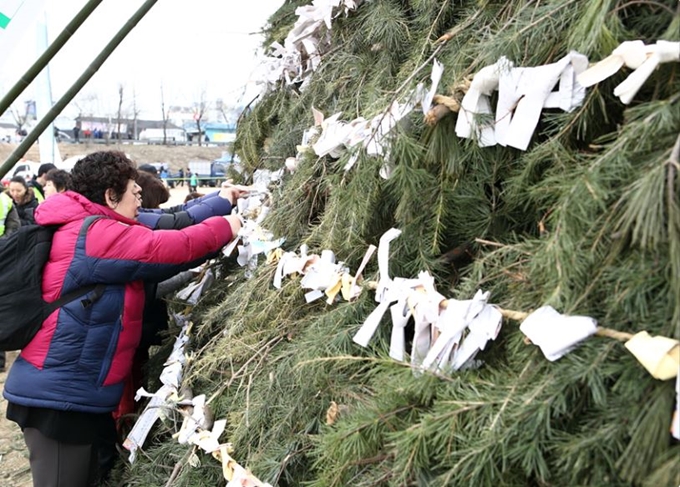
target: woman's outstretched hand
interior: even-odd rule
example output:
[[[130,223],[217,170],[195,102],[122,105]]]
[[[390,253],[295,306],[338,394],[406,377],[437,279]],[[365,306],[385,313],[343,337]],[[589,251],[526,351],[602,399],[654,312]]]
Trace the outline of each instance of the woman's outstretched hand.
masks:
[[[250,187],[239,185],[234,185],[223,183],[222,188],[219,193],[219,196],[228,200],[233,206],[239,198],[249,193],[251,189]]]

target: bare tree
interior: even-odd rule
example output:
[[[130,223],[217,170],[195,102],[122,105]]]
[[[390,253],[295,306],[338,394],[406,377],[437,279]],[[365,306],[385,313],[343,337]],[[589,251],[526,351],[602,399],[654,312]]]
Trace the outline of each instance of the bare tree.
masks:
[[[137,140],[138,136],[138,128],[137,124],[140,112],[141,111],[138,106],[136,102],[136,90],[133,86],[132,100],[132,104],[131,108],[132,114],[133,125],[132,129],[133,139]],[[128,133],[130,129],[128,126]]]
[[[10,108],[10,110],[13,118],[18,131],[21,131],[28,121],[29,117],[29,113],[26,107],[20,108],[15,105]]]
[[[99,101],[97,93],[91,92],[78,97],[72,102],[78,111],[78,116],[93,116],[98,110]]]
[[[227,105],[219,98],[216,103],[216,109],[220,114],[224,123],[228,124],[232,124],[234,115],[235,107]]]
[[[223,100],[219,97],[215,102],[215,109],[218,111],[222,118],[220,121],[226,123],[228,122],[227,114],[225,112],[225,108]]]
[[[122,112],[122,108],[124,93],[124,86],[122,83],[118,85],[118,106],[117,113],[116,134],[116,138],[120,141],[120,132]]]
[[[202,123],[205,118],[206,114],[208,110],[209,103],[206,99],[206,92],[204,88],[200,93],[200,97],[198,102],[194,103],[194,121],[195,121],[198,133],[198,138],[199,146],[203,145],[202,144]]]
[[[161,82],[161,104],[162,118],[163,140],[163,145],[167,145],[167,128],[169,120],[169,111],[165,108],[164,88]]]

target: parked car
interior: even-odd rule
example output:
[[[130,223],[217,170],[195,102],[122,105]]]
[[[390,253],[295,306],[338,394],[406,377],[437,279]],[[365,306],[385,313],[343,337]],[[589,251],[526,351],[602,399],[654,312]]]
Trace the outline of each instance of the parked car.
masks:
[[[37,162],[27,161],[20,161],[9,171],[2,179],[2,186],[7,187],[11,179],[16,176],[22,176],[26,181],[30,181],[33,177],[37,175],[38,170],[41,164]]]

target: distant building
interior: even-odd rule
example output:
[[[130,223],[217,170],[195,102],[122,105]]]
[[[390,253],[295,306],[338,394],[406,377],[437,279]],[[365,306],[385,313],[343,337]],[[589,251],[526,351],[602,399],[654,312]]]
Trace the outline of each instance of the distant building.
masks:
[[[224,123],[208,122],[201,122],[201,131],[202,141],[218,143],[228,143],[234,141],[236,128],[234,125]],[[192,141],[198,141],[198,129],[195,122],[186,122],[183,127],[187,135],[187,140]]]
[[[223,123],[215,123],[209,122],[204,125],[204,130],[206,139],[212,142],[233,142],[235,139],[236,126],[234,125]]]
[[[85,138],[95,133],[100,133],[105,138],[107,133],[110,138],[131,139],[138,140],[142,131],[147,131],[156,134],[163,129],[163,121],[157,120],[149,120],[121,118],[120,121],[114,117],[104,117],[80,116],[75,119],[76,124],[80,129],[81,137]],[[174,138],[180,138],[178,133],[183,132],[182,128],[172,123],[168,122],[166,126],[166,131],[172,133]],[[120,137],[117,137],[117,129],[120,133]]]

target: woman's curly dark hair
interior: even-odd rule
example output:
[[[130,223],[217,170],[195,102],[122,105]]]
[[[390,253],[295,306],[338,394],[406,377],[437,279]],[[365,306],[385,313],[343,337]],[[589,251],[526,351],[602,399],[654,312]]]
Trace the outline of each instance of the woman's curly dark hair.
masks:
[[[137,180],[138,174],[135,164],[121,151],[101,151],[92,153],[77,162],[71,172],[71,189],[97,204],[106,205],[105,193],[107,189],[112,189],[111,201],[116,202],[120,201],[127,189],[129,180]]]

